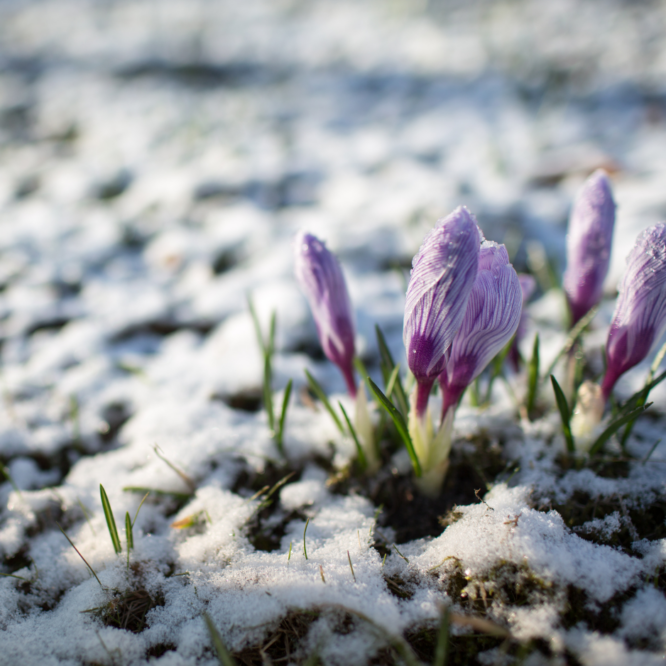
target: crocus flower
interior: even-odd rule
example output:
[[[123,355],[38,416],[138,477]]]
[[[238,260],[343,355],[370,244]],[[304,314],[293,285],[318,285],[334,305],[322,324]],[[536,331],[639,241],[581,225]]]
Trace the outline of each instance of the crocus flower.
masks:
[[[357,392],[354,375],[353,362],[355,353],[354,342],[354,328],[350,300],[341,268],[336,258],[326,247],[324,243],[311,234],[302,232],[297,235],[295,242],[295,273],[309,303],[316,325],[320,342],[326,357],[340,368],[351,396],[356,397]]]
[[[443,422],[448,411],[455,410],[460,397],[467,387],[485,368],[495,355],[507,345],[518,328],[522,307],[523,294],[518,276],[510,262],[505,246],[486,240],[480,250],[477,275],[469,299],[462,323],[447,355],[447,362],[440,376],[440,382],[443,396],[442,417]]]
[[[423,492],[432,496],[438,493],[448,465],[452,428],[452,418],[435,433],[427,409],[428,398],[433,384],[443,368],[446,354],[461,324],[478,270],[480,244],[483,238],[474,218],[465,207],[459,207],[428,234],[415,258],[407,293],[403,336],[409,367],[416,380],[409,417],[409,433],[423,472],[417,483]]]
[[[602,384],[603,398],[607,399],[619,377],[644,359],[654,345],[658,343],[666,329],[666,224],[660,223],[641,232],[634,247],[627,258],[627,268],[619,290],[619,295],[606,346],[607,369]]]
[[[574,203],[570,218],[567,239],[567,268],[562,282],[571,313],[571,325],[573,326],[593,307],[600,301],[604,282],[609,266],[615,215],[615,206],[608,178],[603,170],[598,170],[587,179]]]
[[[479,249],[482,237],[474,218],[465,207],[459,207],[441,222],[428,234],[413,261],[413,266],[407,292],[403,335],[408,365],[417,382],[415,401],[416,417],[424,418],[431,387],[444,366],[445,355],[462,321],[478,268]]]

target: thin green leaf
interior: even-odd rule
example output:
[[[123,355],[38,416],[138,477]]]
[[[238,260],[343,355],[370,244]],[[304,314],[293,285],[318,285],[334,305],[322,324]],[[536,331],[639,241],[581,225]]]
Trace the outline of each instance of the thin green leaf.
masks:
[[[390,375],[386,384],[386,395],[390,396],[393,392],[397,379],[398,381],[400,365],[398,363],[394,368]]]
[[[281,410],[276,437],[276,444],[281,455],[284,457],[284,449],[283,444],[284,430],[289,402],[293,384],[293,380],[290,378],[286,386],[283,398]]]
[[[303,550],[305,559],[308,560],[308,558],[306,546],[306,534],[307,530],[310,520],[310,518],[308,517],[305,524],[303,538]]]
[[[139,486],[126,486],[121,489],[125,492],[144,493],[147,495],[151,493],[157,496],[171,497],[177,501],[182,502],[186,501],[192,497],[192,494],[173,492]]]
[[[378,347],[380,354],[380,366],[385,387],[386,387],[386,394],[393,397],[396,401],[400,412],[405,416],[409,413],[409,403],[399,375],[398,376],[392,391],[388,391],[388,384],[390,376],[396,366],[385,339],[383,333],[377,324],[375,328]]]
[[[575,445],[570,425],[570,414],[568,404],[565,396],[559,384],[553,375],[551,375],[551,381],[562,423],[562,428],[565,438],[568,452],[571,454],[575,453]]]
[[[115,521],[107,495],[102,485],[100,483],[100,495],[110,537],[116,554],[121,553],[122,548]]]
[[[274,310],[271,315],[269,330],[269,334],[266,353],[270,356],[274,355],[275,347],[276,321],[276,313]]]
[[[358,458],[360,467],[364,472],[367,468],[367,460],[362,446],[359,440],[356,432],[341,402],[338,402],[339,406],[341,410],[357,449]]]
[[[11,475],[8,469],[0,461],[0,476],[2,476],[9,482],[13,489],[21,499],[23,499],[22,494],[20,490]]]
[[[267,348],[262,335],[260,323],[254,307],[253,302],[249,294],[248,293],[247,298],[248,308],[250,312],[253,322],[255,330],[255,334],[261,351],[263,356],[265,356],[267,352]]]
[[[236,662],[227,649],[221,636],[207,612],[203,612],[203,618],[207,627],[211,642],[216,653],[219,662],[221,666],[237,666]]]
[[[374,382],[370,377],[368,381],[370,388],[381,405],[386,410],[393,421],[399,434],[403,441],[406,447],[414,468],[416,476],[420,477],[422,474],[421,466],[414,449],[405,419],[402,415]]]
[[[305,374],[310,388],[327,410],[333,419],[336,425],[342,434],[346,435],[344,428],[338,416],[333,409],[322,387],[306,369]]]
[[[133,529],[133,524],[129,512],[126,512],[125,523],[128,552],[134,548]]]
[[[357,355],[353,359],[353,364],[356,369],[359,373],[364,381],[365,381],[368,376],[368,373],[364,363]]]
[[[515,338],[515,334],[505,346],[494,358],[491,362],[491,368],[484,403],[489,403],[491,399],[493,385],[496,378],[499,377],[502,372],[504,363],[513,345]]]
[[[132,527],[135,523],[138,517],[139,513],[140,510],[143,505],[143,504],[150,494],[151,490],[148,490],[145,494],[140,503],[135,514],[134,518],[131,523]],[[126,490],[125,488],[122,490]]]
[[[127,548],[127,568],[129,571],[130,561],[130,553],[133,548],[133,538],[132,523],[130,517],[129,512],[126,512],[125,523],[126,532]]]
[[[275,434],[275,419],[273,407],[272,388],[272,360],[271,355],[267,353],[264,358],[263,392],[264,407],[267,415],[270,432]]]
[[[538,389],[540,365],[540,345],[539,336],[537,332],[534,340],[532,354],[528,367],[528,387],[526,405],[528,416],[533,412],[536,401]]]
[[[660,443],[661,443],[662,439],[658,439],[651,448],[648,453],[643,460],[642,463],[644,466],[648,461],[649,459]]]
[[[59,523],[56,522],[56,524],[67,540],[74,549],[90,571],[102,589],[103,590],[105,589],[97,575],[94,570],[71,540]]]
[[[664,372],[655,379],[653,379],[654,372],[661,361],[659,357],[666,348],[666,344],[659,352],[647,376],[645,385],[642,389],[631,396],[623,405],[619,413],[623,415],[636,408],[645,404],[649,396],[650,391],[666,378],[666,371]],[[635,419],[628,422],[621,439],[620,443],[623,450],[634,426]]]
[[[642,405],[628,413],[613,421],[608,426],[595,441],[590,448],[589,455],[592,456],[599,452],[610,438],[613,435],[625,424],[635,419],[650,407],[652,403],[647,403],[646,405]]]
[[[620,415],[623,415],[633,410],[637,407],[645,404],[651,390],[666,379],[666,370],[655,379],[654,379],[646,383],[644,387],[632,395],[622,406],[619,411]]]
[[[593,308],[582,318],[578,322],[571,330],[563,346],[549,366],[544,376],[543,381],[546,381],[547,377],[549,377],[562,356],[569,353],[580,336],[592,321],[598,310],[598,306]]]
[[[449,607],[447,607],[442,610],[435,654],[433,664],[433,666],[446,666],[448,650],[450,627]]]
[[[196,485],[192,478],[179,468],[173,463],[169,460],[161,453],[161,449],[155,444],[153,448],[156,455],[172,469],[183,481],[190,489],[193,494],[196,490]]]

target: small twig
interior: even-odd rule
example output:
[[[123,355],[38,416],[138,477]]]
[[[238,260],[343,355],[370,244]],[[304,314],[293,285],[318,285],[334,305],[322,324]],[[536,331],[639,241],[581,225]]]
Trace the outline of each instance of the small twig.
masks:
[[[311,518],[307,518],[304,529],[303,540],[303,550],[306,561],[308,559],[306,547],[306,532]]]
[[[167,464],[185,483],[193,494],[196,490],[196,485],[192,478],[190,477],[167,459],[164,455],[161,454],[159,446],[156,443],[153,448],[157,456]]]
[[[480,497],[479,492],[480,494],[481,489],[475,489],[474,492],[477,499],[482,503],[489,509],[494,511],[493,507],[490,506],[484,499]]]
[[[289,549],[288,554],[288,564],[289,562],[291,557],[292,549],[292,543],[294,543],[290,541]]]
[[[102,589],[102,590],[106,590],[105,589],[97,575],[94,570],[81,553],[76,547],[59,523],[56,522],[56,524],[65,537],[86,565],[92,574],[95,578]]]
[[[347,552],[349,564],[353,578],[354,582],[356,582],[356,578],[350,555],[349,550],[347,550]]]
[[[663,440],[659,439],[654,444],[651,448],[650,450],[643,460],[642,463],[644,465],[647,463],[653,453],[661,442]]]
[[[319,565],[320,573],[321,578],[323,583],[325,584],[326,582],[322,565]]]
[[[409,559],[404,556],[398,549],[396,544],[393,544],[393,547],[397,553],[405,562],[409,564]]]

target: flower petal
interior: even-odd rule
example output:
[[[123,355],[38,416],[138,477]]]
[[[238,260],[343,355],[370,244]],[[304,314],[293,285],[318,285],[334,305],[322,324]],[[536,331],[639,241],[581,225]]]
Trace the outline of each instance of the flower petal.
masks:
[[[603,170],[597,170],[586,181],[576,199],[571,213],[567,238],[567,268],[562,282],[571,309],[573,325],[600,301],[604,283],[609,267],[616,207],[613,199],[609,181]]]
[[[451,343],[461,323],[478,268],[479,249],[482,236],[474,218],[465,207],[459,207],[428,234],[415,258],[407,292],[403,336],[409,366],[417,380],[434,380],[441,370],[444,363],[444,354]]]

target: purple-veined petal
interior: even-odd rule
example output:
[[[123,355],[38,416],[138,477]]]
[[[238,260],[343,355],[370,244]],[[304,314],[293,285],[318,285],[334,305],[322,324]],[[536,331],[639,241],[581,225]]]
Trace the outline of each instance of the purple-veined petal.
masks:
[[[621,375],[644,359],[653,347],[662,337],[666,329],[666,224],[660,223],[641,232],[634,247],[627,258],[627,268],[619,290],[619,295],[606,346],[607,369],[602,386],[604,397],[607,398],[617,380]]]
[[[344,277],[337,259],[326,247],[324,243],[311,234],[300,232],[295,239],[295,274],[308,301],[313,315],[322,347],[326,356],[341,369],[351,395],[355,397],[356,391],[353,368],[354,348],[354,328],[351,305]]]
[[[509,259],[505,246],[486,241],[481,248],[479,259],[479,270],[467,306],[461,326],[456,335],[447,358],[446,367],[440,378],[444,395],[443,414],[451,406],[456,404],[463,391],[483,370],[497,353],[508,344],[518,327],[522,309],[523,294],[518,276]]]
[[[567,238],[567,268],[564,275],[563,285],[571,311],[573,326],[593,307],[601,300],[603,285],[609,266],[615,217],[615,206],[609,181],[603,170],[597,170],[586,181],[576,199],[571,213]]]
[[[432,384],[444,365],[444,355],[451,343],[461,323],[478,268],[479,249],[482,237],[474,218],[465,207],[459,207],[441,222],[428,234],[414,260],[407,294],[403,335],[408,364],[417,381]]]

